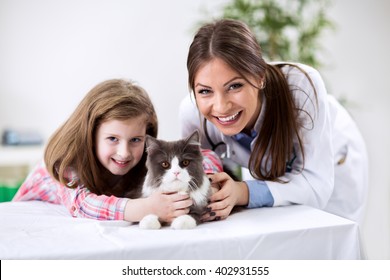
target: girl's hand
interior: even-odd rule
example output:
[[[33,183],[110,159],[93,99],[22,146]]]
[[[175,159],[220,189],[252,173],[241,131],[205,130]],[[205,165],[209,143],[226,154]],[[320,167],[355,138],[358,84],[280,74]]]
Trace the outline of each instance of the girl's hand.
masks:
[[[178,193],[167,193],[155,192],[149,197],[152,214],[154,214],[158,216],[161,222],[165,222],[172,223],[173,219],[179,216],[184,215],[189,213],[189,208],[193,203],[192,199],[190,198],[188,194]]]
[[[231,212],[234,206],[239,205],[247,205],[249,200],[249,193],[248,188],[245,182],[240,182],[234,181],[227,173],[221,172],[223,173],[217,173],[209,176],[213,185],[218,184],[221,189],[210,196],[210,203],[208,206],[208,212],[202,216],[202,220],[205,221],[218,220],[227,218]]]
[[[189,208],[193,203],[192,199],[190,198],[188,194],[176,193],[166,193],[156,192],[145,198],[133,199],[129,199],[126,205],[125,210],[125,220],[132,222],[138,222],[144,217],[149,214],[154,214],[158,216],[161,222],[166,222],[171,223],[173,219],[179,216],[184,215],[189,213]]]

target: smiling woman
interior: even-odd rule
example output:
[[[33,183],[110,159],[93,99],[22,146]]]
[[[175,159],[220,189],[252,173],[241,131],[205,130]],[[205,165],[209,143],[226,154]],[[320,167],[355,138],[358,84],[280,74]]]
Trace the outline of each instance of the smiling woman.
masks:
[[[263,82],[250,77],[248,81],[242,76],[237,75],[237,72],[233,71],[222,59],[216,58],[199,68],[196,76],[194,92],[199,110],[205,118],[216,126],[223,134],[232,136],[243,131],[250,131],[254,125],[256,120],[256,116],[260,113],[261,101],[258,92]]]
[[[263,59],[261,49],[253,34],[245,23],[235,20],[224,19],[202,26],[197,32],[189,49],[187,63],[189,78],[189,85],[193,92],[194,102],[188,96],[181,105],[182,136],[188,136],[195,128],[203,131],[202,148],[213,148],[222,157],[250,170],[251,177],[244,181],[237,181],[226,173],[219,173],[212,176],[212,182],[220,185],[220,190],[211,196],[209,207],[216,217],[226,218],[235,206],[246,206],[250,208],[302,204],[312,206],[361,223],[364,214],[368,180],[367,158],[365,144],[356,125],[347,112],[335,99],[328,95],[320,74],[314,68],[298,63],[268,63]],[[210,215],[209,220],[216,219]]]

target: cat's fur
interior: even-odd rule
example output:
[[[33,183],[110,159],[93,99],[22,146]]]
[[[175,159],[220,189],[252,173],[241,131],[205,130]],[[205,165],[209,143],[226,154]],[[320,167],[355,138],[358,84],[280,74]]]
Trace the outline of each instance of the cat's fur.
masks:
[[[146,165],[148,170],[142,192],[142,196],[146,197],[158,190],[168,193],[173,192],[186,193],[193,199],[193,204],[190,208],[190,213],[176,218],[171,224],[171,227],[175,229],[188,229],[196,227],[200,222],[200,216],[204,212],[208,202],[208,197],[211,191],[209,179],[204,172],[202,165],[203,157],[201,152],[198,131],[195,131],[192,135],[187,138],[176,141],[166,141],[147,136],[146,141],[146,146],[147,156]],[[162,226],[157,215],[148,215],[140,221],[139,227],[146,229],[158,229]]]

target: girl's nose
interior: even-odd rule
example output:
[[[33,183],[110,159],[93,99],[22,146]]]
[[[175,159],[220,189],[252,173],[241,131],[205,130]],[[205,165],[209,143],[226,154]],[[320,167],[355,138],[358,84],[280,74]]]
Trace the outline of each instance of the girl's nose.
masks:
[[[129,149],[128,145],[124,144],[118,147],[117,153],[122,159],[126,159],[130,157],[131,153],[130,149]]]

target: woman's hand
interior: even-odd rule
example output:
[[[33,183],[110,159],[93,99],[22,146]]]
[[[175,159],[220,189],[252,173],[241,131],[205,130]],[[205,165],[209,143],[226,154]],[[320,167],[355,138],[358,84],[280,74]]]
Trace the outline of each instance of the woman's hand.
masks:
[[[169,193],[153,192],[149,197],[145,198],[136,199],[132,199],[126,204],[125,213],[125,220],[130,221],[139,221],[145,216],[149,214],[154,214],[158,216],[161,222],[166,222],[171,223],[173,219],[179,216],[184,215],[189,213],[189,208],[193,203],[192,199],[190,198],[188,194],[178,193]]]
[[[202,216],[202,220],[205,221],[218,220],[227,218],[231,212],[234,206],[239,205],[247,205],[249,200],[249,193],[248,188],[245,182],[240,182],[234,181],[227,173],[223,172],[222,173],[218,173],[208,176],[211,180],[212,185],[218,184],[220,186],[220,190],[214,193],[210,197],[210,203],[208,206],[207,212]]]

